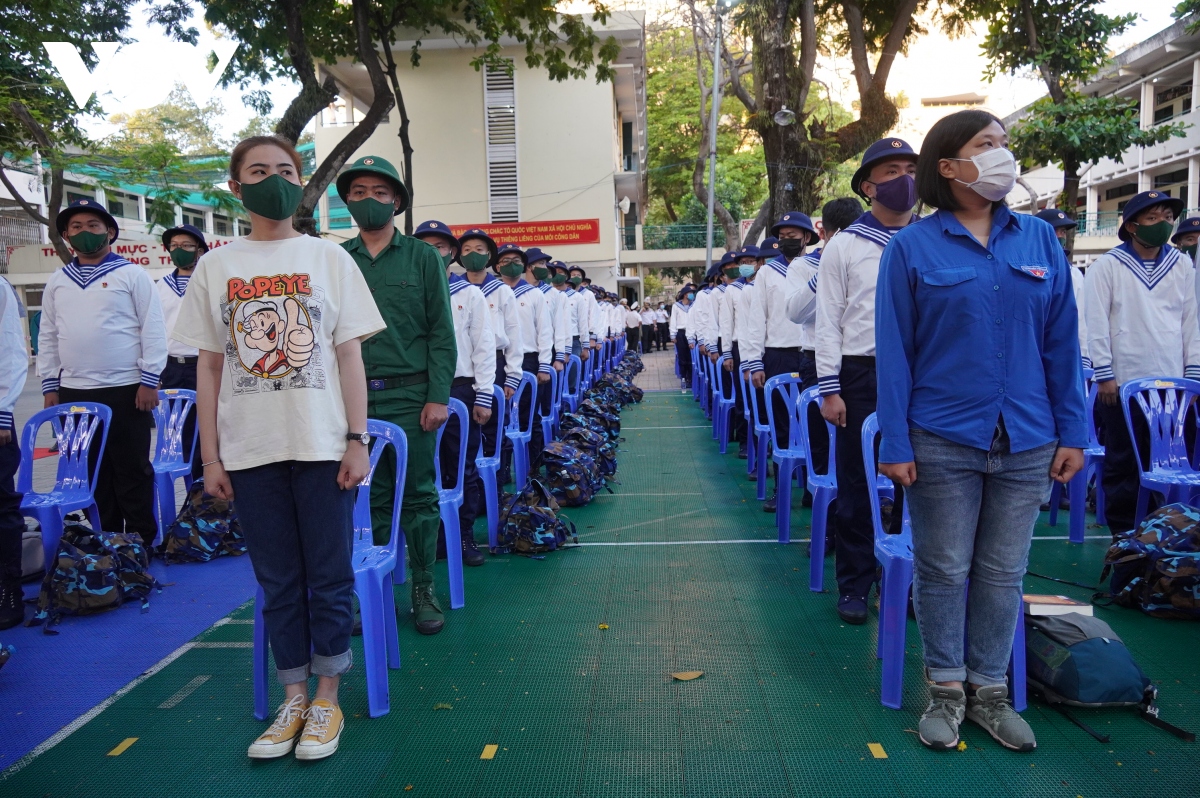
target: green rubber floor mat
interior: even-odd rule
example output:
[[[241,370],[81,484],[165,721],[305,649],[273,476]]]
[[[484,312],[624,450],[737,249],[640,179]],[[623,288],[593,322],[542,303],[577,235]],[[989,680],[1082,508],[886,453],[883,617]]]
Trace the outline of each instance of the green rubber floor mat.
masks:
[[[708,424],[688,395],[648,394],[643,404],[625,409],[618,485],[586,507],[567,511],[579,529],[581,545],[536,559],[499,555],[466,574],[466,608],[448,612],[445,631],[421,638],[407,622],[400,628],[403,668],[390,672],[391,713],[368,719],[363,672],[357,667],[346,677],[341,699],[348,718],[339,753],[324,762],[249,761],[244,749],[265,726],[252,718],[250,605],[233,614],[56,745],[7,772],[0,796],[136,796],[480,796],[1063,796],[1187,796],[1200,794],[1200,751],[1124,711],[1078,711],[1080,717],[1113,738],[1102,745],[1054,712],[1033,702],[1025,715],[1038,734],[1039,750],[1022,756],[1002,749],[974,725],[963,726],[966,751],[935,753],[921,747],[914,732],[925,698],[919,634],[909,622],[903,710],[880,706],[875,617],[860,627],[843,625],[834,614],[835,594],[810,593],[805,545],[809,515],[795,496],[792,546],[775,543],[774,517],[762,512],[742,459],[719,455]],[[1163,717],[1193,731],[1200,726],[1200,637],[1191,623],[1151,619],[1129,609],[1100,609],[1160,688]],[[1040,524],[1030,570],[1094,585],[1105,549],[1104,540],[1068,544],[1064,519],[1055,530]],[[1089,591],[1029,576],[1027,590],[1087,597]],[[407,614],[408,590],[399,586],[397,605]],[[704,671],[701,677],[679,682],[672,673]],[[834,585],[832,557],[826,563],[826,584]],[[443,564],[438,588],[447,607]],[[283,694],[273,686],[273,707]]]

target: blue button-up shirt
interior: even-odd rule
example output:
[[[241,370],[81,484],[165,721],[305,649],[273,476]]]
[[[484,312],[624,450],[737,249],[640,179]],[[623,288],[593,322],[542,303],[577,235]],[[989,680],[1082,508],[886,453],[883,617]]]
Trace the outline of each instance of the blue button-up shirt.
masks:
[[[1051,226],[1041,220],[1013,213],[1003,206],[995,212],[987,248],[981,245],[950,212],[940,211],[899,231],[887,246],[881,259],[876,296],[876,332],[879,418],[882,436],[880,462],[897,463],[914,460],[908,431],[914,426],[963,445],[988,451],[1001,414],[1015,453],[1056,441],[1063,447],[1084,447],[1088,442],[1078,334],[1078,318],[1070,274]]]

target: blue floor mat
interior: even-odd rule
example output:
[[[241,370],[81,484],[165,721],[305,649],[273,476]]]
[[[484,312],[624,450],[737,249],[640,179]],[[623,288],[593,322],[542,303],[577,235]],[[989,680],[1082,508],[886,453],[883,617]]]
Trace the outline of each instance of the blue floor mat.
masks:
[[[149,612],[141,613],[139,602],[132,602],[115,611],[85,618],[64,618],[55,637],[44,635],[41,627],[18,627],[0,632],[0,643],[16,647],[16,653],[0,672],[0,771],[4,770],[63,727],[97,705],[146,670],[254,596],[256,586],[249,556],[219,558],[211,562],[165,566],[156,561],[150,570],[165,586],[161,593],[151,593]],[[26,597],[37,596],[38,583],[25,585]]]

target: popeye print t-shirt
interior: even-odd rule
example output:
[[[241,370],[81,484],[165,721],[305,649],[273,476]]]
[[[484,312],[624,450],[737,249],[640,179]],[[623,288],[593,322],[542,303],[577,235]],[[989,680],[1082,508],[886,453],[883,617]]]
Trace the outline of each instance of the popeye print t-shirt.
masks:
[[[253,241],[242,238],[202,255],[186,292],[172,336],[176,341],[224,356],[217,415],[220,455],[226,470],[239,470],[287,460],[318,461],[340,460],[345,451],[348,428],[335,347],[354,338],[364,339],[386,327],[365,281],[351,256],[337,244],[306,235],[277,241]]]

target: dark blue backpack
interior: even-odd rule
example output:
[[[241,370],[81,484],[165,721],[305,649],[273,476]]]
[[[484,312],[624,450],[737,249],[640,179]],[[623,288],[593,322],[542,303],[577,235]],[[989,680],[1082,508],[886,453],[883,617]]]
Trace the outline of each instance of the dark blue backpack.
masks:
[[[1107,623],[1098,618],[1077,613],[1052,616],[1025,616],[1026,632],[1026,674],[1030,689],[1074,723],[1102,742],[1108,742],[1108,737],[1097,732],[1071,715],[1064,707],[1103,708],[1136,708],[1140,716],[1182,738],[1194,740],[1194,736],[1158,718],[1159,709],[1154,703],[1158,691],[1139,667],[1124,644]]]
[[[583,428],[575,428],[563,434],[562,441],[581,450],[595,460],[602,476],[609,477],[615,474],[617,470],[617,442],[608,440],[605,435]]]

